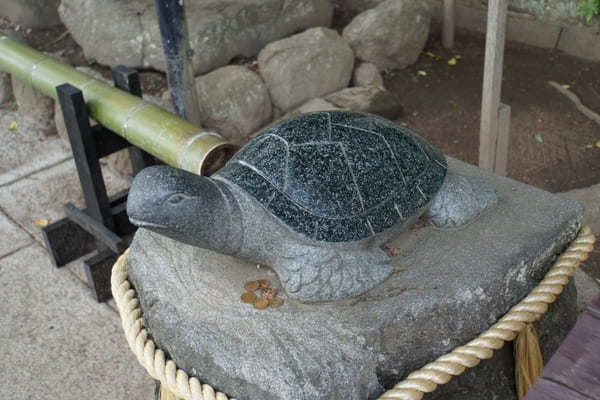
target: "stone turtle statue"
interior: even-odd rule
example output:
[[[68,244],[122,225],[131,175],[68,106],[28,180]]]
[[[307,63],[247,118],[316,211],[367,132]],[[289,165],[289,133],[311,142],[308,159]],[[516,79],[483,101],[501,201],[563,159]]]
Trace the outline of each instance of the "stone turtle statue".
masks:
[[[369,114],[345,111],[329,111],[305,114],[282,122],[265,130],[235,154],[222,170],[210,177],[201,177],[185,171],[165,166],[148,167],[136,176],[129,194],[127,210],[132,223],[185,243],[267,265],[276,271],[288,295],[303,301],[325,301],[357,296],[376,286],[392,273],[393,268],[381,246],[395,235],[407,229],[426,211],[434,224],[443,227],[454,227],[471,220],[496,201],[495,191],[480,179],[449,174],[444,156],[417,134],[388,120]]]

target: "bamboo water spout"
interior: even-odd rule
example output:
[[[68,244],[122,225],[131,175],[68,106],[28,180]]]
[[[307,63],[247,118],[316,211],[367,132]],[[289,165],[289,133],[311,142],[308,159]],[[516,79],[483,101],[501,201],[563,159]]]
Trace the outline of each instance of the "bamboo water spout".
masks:
[[[167,164],[198,174],[208,174],[223,164],[234,147],[217,133],[207,131],[182,119],[175,115],[137,97],[106,84],[70,66],[6,36],[0,35],[0,69],[5,71],[30,84],[36,89],[48,96],[57,99],[55,87],[68,82],[82,91],[91,116],[100,123],[136,146],[153,155]]]

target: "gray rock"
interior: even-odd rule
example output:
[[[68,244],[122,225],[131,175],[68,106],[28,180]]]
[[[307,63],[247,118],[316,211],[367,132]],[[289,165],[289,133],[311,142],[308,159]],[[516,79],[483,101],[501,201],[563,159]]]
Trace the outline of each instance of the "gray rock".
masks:
[[[8,102],[12,96],[12,88],[10,76],[7,72],[0,72],[0,104],[4,104]]]
[[[247,280],[268,279],[281,292],[282,287],[277,277],[269,268],[180,243],[140,228],[135,236],[128,262],[128,273],[140,299],[146,326],[157,344],[184,370],[230,395],[243,399],[373,399],[411,372],[480,334],[519,301],[540,281],[554,259],[576,235],[583,210],[577,203],[453,160],[448,160],[452,173],[482,177],[496,189],[500,200],[497,206],[472,223],[453,231],[425,227],[403,233],[386,244],[398,254],[392,259],[396,270],[385,282],[358,298],[326,303],[304,304],[283,296],[285,303],[278,309],[257,310],[239,300]],[[508,344],[493,357],[430,394],[429,399],[471,400],[487,398],[515,399],[512,348]],[[556,348],[576,318],[574,286],[570,284],[536,326],[546,361]]]
[[[303,114],[311,112],[315,112],[333,110],[338,110],[339,108],[322,98],[315,98],[308,101],[297,108],[290,113],[295,114]]]
[[[0,140],[2,152],[0,166],[0,186],[2,186],[67,159],[72,155],[63,148],[60,140],[56,136],[46,137],[46,130],[30,117],[15,111],[0,110]],[[12,124],[14,129],[8,129]]]
[[[24,27],[33,28],[48,28],[60,24],[60,21],[57,10],[59,0],[3,0],[0,3],[0,16],[5,17],[13,23],[18,24]]]
[[[347,88],[331,94],[325,97],[326,100],[339,108],[372,113],[392,120],[397,118],[402,114],[403,108],[398,97],[393,93],[384,89],[380,86],[375,86],[364,86]]]
[[[490,209],[499,201],[493,188],[486,181],[481,178],[448,174],[440,190],[433,200],[431,205],[426,214],[430,221],[439,227],[452,228],[463,225],[473,220],[486,210]]]
[[[230,141],[238,145],[244,144],[248,139],[249,134],[269,122],[272,112],[272,105],[267,87],[257,74],[242,66],[227,66],[196,78],[196,86],[201,112],[203,126],[217,131]]]
[[[54,100],[51,98],[34,89],[30,84],[24,82],[12,75],[11,80],[13,94],[18,107],[18,111],[23,114],[28,116],[38,124],[49,134],[53,132],[52,122],[54,114]]]
[[[335,31],[325,28],[315,28],[279,41],[271,43],[262,50],[258,57],[260,71],[269,89],[273,103],[283,111],[289,110],[313,98],[325,95],[348,86],[351,78],[354,62],[354,54],[346,42]]]
[[[388,68],[404,68],[414,63],[423,49],[429,34],[431,15],[429,3],[425,1],[401,0],[387,0],[375,8],[366,11],[356,16],[343,32],[343,37],[348,41],[358,57],[362,60],[375,64],[381,70]]]
[[[353,86],[375,86],[379,87],[384,88],[384,84],[382,76],[379,71],[376,65],[371,63],[361,62],[354,70],[353,74],[352,83]]]
[[[375,7],[386,0],[337,0],[336,4],[337,3],[341,9],[348,13],[355,15],[362,12]]]
[[[334,9],[328,0],[253,0],[249,1],[235,0],[193,0],[185,2],[191,47],[194,51],[193,62],[197,75],[225,65],[236,56],[254,56],[268,43],[313,26],[329,26]],[[63,0],[59,9],[60,17],[75,39],[82,47],[86,56],[106,65],[122,64],[135,67],[152,67],[164,71],[165,67],[160,37],[153,0],[134,0],[130,1],[108,0],[100,2],[95,0]]]

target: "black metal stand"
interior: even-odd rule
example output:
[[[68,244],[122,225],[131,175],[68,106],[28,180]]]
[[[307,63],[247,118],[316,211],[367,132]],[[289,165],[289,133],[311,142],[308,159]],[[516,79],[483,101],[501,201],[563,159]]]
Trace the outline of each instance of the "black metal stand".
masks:
[[[102,302],[111,298],[110,285],[110,270],[119,254],[127,248],[135,231],[135,226],[131,225],[126,214],[127,190],[109,198],[107,194],[99,159],[122,149],[128,148],[134,175],[144,168],[154,163],[153,157],[137,148],[130,145],[127,141],[101,125],[90,126],[88,113],[81,90],[69,84],[64,84],[57,87],[57,93],[60,103],[86,205],[85,209],[80,209],[69,203],[64,205],[66,217],[43,228],[42,233],[54,267],[61,267],[96,250],[99,252],[83,262],[89,286],[98,302]],[[135,70],[120,65],[111,72],[116,87],[141,97],[141,90],[139,76]]]

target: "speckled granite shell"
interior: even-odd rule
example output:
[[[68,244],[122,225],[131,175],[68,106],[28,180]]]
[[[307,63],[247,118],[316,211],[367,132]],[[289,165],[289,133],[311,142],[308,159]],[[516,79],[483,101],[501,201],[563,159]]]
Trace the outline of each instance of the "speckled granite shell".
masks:
[[[423,208],[437,192],[442,185],[447,169],[445,158],[419,135],[390,121],[370,114],[342,111],[329,111],[305,114],[285,121],[264,131],[245,146],[217,175],[244,189],[274,215],[297,232],[318,241],[341,242],[360,240],[376,234],[410,217],[414,212]]]

